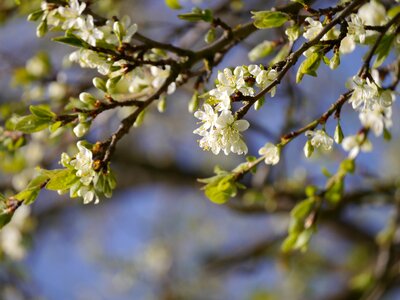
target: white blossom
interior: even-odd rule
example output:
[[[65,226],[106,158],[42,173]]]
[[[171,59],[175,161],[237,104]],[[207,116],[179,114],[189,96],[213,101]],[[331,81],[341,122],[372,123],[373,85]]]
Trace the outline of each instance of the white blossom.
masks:
[[[246,96],[251,95],[255,94],[253,88],[247,86],[244,77],[247,71],[241,66],[235,68],[233,73],[231,69],[227,68],[224,69],[222,73],[220,70],[217,77],[218,79],[217,89],[221,92],[225,92],[230,95],[236,92],[240,92]]]
[[[256,80],[257,84],[263,89],[267,87],[277,78],[278,74],[276,70],[274,69],[268,70],[270,71],[263,70],[257,75]],[[271,95],[271,97],[274,97],[276,92],[276,86],[272,87],[269,92]]]
[[[358,11],[358,16],[363,20],[366,25],[378,26],[384,24],[386,20],[386,12],[385,8],[382,4],[375,0],[372,0],[360,7]]]
[[[205,136],[207,131],[208,130],[214,126],[218,116],[218,114],[214,112],[214,109],[208,104],[204,104],[203,107],[204,110],[199,110],[194,113],[194,116],[201,121],[202,125],[200,127],[193,131],[193,133],[203,136]]]
[[[231,152],[239,154],[246,154],[248,150],[246,145],[243,141],[240,133],[248,129],[249,123],[245,120],[236,120],[230,111],[223,111],[218,118],[215,123],[215,127],[220,131],[221,135],[222,149],[226,155]]]
[[[265,157],[265,163],[268,165],[275,165],[279,162],[280,158],[280,148],[275,145],[271,143],[266,143],[264,147],[260,148],[258,152],[259,154]]]
[[[213,99],[217,101],[216,110],[220,111],[229,110],[231,109],[231,100],[230,95],[225,91],[226,92],[222,92],[217,89],[212,89],[209,93],[209,95],[213,97]]]
[[[340,45],[340,49],[339,47],[340,53],[341,53],[345,54],[353,52],[355,50],[356,44],[352,36],[347,35],[347,36],[342,39]]]
[[[365,134],[359,134],[350,136],[344,138],[342,142],[342,146],[344,150],[349,152],[348,158],[353,159],[359,154],[360,150],[364,152],[368,152],[372,150],[372,143],[366,138]]]
[[[325,150],[331,150],[334,141],[333,140],[324,130],[320,130],[314,131],[309,130],[304,134],[308,137],[311,138],[310,142],[313,147],[317,148],[321,147]]]
[[[246,154],[248,150],[247,146],[243,140],[241,132],[245,131],[249,127],[249,123],[245,120],[236,120],[232,114],[232,112],[228,110],[222,111],[219,116],[217,116],[210,105],[206,104],[204,106],[204,112],[200,111],[196,112],[195,116],[200,119],[203,123],[200,128],[197,129],[193,132],[202,136],[199,142],[200,147],[206,150],[211,150],[215,155],[222,151],[227,155],[230,153]]]
[[[349,100],[349,101],[354,109],[358,109],[362,111],[371,110],[373,106],[377,101],[377,89],[375,84],[371,82],[369,78],[365,79],[361,79],[359,76],[354,76],[350,82],[346,85],[351,89],[353,89],[353,92]]]
[[[70,161],[70,165],[71,165],[77,170],[76,175],[76,176],[80,177],[80,181],[83,185],[87,186],[91,184],[96,174],[96,173],[93,168],[93,155],[91,151],[85,147],[84,147],[82,142],[80,140],[77,144],[79,151],[78,153],[73,160]]]
[[[74,52],[69,55],[69,59],[71,62],[75,62],[79,63],[82,68],[96,68],[100,74],[104,75],[108,75],[110,72],[111,68],[111,64],[106,58],[99,54],[94,51],[85,49],[81,49],[79,50]]]
[[[392,126],[392,122],[391,118],[392,112],[392,107],[384,107],[376,103],[371,111],[360,112],[359,117],[360,121],[363,126],[372,130],[376,136],[380,136],[383,132],[384,128],[388,129]]]
[[[126,43],[130,43],[133,35],[137,32],[138,27],[136,23],[132,24],[129,16],[124,16],[120,21],[116,22],[113,23],[113,28],[115,33],[116,29],[116,27],[120,24],[122,28],[121,36],[122,39],[121,42]]]
[[[104,35],[104,34],[100,29],[95,26],[93,16],[89,15],[85,18],[87,19],[79,18],[77,22],[78,29],[76,33],[81,39],[85,41],[92,46],[96,46],[97,39],[98,40],[99,40],[103,39]]]
[[[98,204],[99,202],[99,198],[95,191],[93,187],[81,186],[79,190],[77,191],[77,195],[83,198],[84,202],[84,204],[87,204],[93,201],[94,199],[94,204]]]
[[[356,14],[352,14],[350,15],[351,21],[348,22],[348,35],[349,35],[354,39],[358,39],[360,43],[365,43],[366,31],[364,28],[365,25],[363,20],[357,15]]]
[[[64,6],[60,6],[57,10],[60,15],[65,19],[63,24],[61,28],[65,30],[70,29],[80,25],[78,23],[82,21],[78,21],[81,17],[82,14],[86,7],[86,3],[82,2],[81,4],[76,0],[69,0],[69,6],[65,7]]]
[[[265,70],[256,65],[250,65],[248,68],[249,73],[254,77],[255,77],[257,85],[258,86],[262,89],[266,88],[268,86],[277,78],[278,74],[278,73],[275,69]],[[274,86],[269,92],[273,98],[276,92],[276,86]]]
[[[313,39],[322,31],[323,27],[322,23],[311,18],[312,17],[307,17],[305,20],[309,25],[305,27],[305,31],[302,36],[308,40],[312,40]],[[326,35],[322,38],[323,39],[324,39]]]
[[[170,73],[170,68],[172,68],[168,65],[163,69],[155,66],[151,66],[150,69],[151,74],[153,77],[152,81],[152,85],[155,89],[159,89],[164,83],[167,78],[169,77]],[[167,94],[171,94],[175,92],[176,88],[176,86],[175,82],[174,82],[169,85],[167,90]]]

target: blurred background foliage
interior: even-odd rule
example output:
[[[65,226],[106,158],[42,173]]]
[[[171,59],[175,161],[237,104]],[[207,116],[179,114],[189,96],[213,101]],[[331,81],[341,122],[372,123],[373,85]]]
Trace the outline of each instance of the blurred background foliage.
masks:
[[[320,168],[333,173],[346,154],[339,149],[329,153],[316,153],[311,160],[305,160],[302,150],[306,137],[295,140],[282,154],[282,164],[274,168],[260,166],[255,176],[243,179],[250,188],[222,207],[208,202],[195,179],[211,175],[214,164],[230,169],[242,160],[237,156],[217,156],[201,151],[192,132],[196,127],[196,119],[186,110],[193,91],[189,83],[167,99],[167,111],[161,115],[155,108],[149,112],[142,127],[134,130],[119,146],[113,162],[119,187],[112,199],[103,201],[97,206],[83,206],[80,202],[52,193],[43,192],[31,211],[25,207],[0,233],[1,256],[0,269],[0,299],[241,299],[258,300],[281,299],[360,299],[362,294],[373,298],[377,287],[386,291],[382,299],[400,299],[400,290],[396,287],[400,274],[398,265],[395,276],[377,276],[388,249],[398,254],[398,244],[389,247],[385,242],[388,235],[398,235],[397,228],[399,194],[395,189],[399,171],[399,118],[395,117],[391,142],[373,139],[374,152],[359,156],[356,174],[349,177],[343,204],[333,211],[325,211],[320,217],[318,229],[307,252],[283,256],[279,249],[286,234],[291,207],[304,198],[304,186],[310,183],[323,185],[326,180]],[[2,124],[15,113],[26,114],[28,104],[50,103],[55,112],[80,93],[93,87],[91,81],[96,73],[66,63],[65,56],[72,52],[71,48],[51,42],[51,35],[42,39],[35,38],[35,25],[26,21],[26,15],[39,7],[41,1],[21,1],[21,6],[16,6],[14,0],[0,0],[0,112]],[[261,111],[249,113],[251,126],[246,138],[252,155],[266,142],[303,125],[326,110],[345,89],[345,81],[357,72],[366,49],[362,48],[344,57],[340,66],[335,72],[322,65],[316,79],[307,77],[300,86],[294,85],[295,75],[290,73],[278,89],[277,97],[268,101]],[[0,188],[5,194],[22,189],[30,179],[36,166],[56,167],[60,153],[75,139],[70,130],[61,129],[51,133],[40,133],[29,136],[0,132]],[[202,47],[208,29],[206,24],[187,24],[176,18],[177,12],[167,8],[162,0],[133,1],[123,0],[96,0],[93,10],[104,16],[111,17],[116,14],[127,14],[138,23],[140,32],[159,40],[194,49]],[[196,5],[213,8],[218,16],[231,26],[250,21],[250,11],[282,4],[286,1],[210,1],[181,1],[186,12]],[[248,52],[261,41],[279,39],[279,29],[259,32],[230,51],[218,68],[248,64]],[[98,117],[88,139],[93,142],[111,134],[127,111],[120,109]],[[345,105],[342,115],[342,124],[345,134],[354,134],[359,127],[357,115]],[[334,5],[336,1],[318,1],[316,8]],[[336,124],[329,122],[326,129],[332,133]],[[393,115],[399,115],[399,107],[395,103]]]

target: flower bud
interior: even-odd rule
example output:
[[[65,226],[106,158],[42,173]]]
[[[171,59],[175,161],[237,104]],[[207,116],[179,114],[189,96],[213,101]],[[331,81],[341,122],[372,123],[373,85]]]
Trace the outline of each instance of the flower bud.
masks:
[[[337,144],[341,144],[344,137],[340,123],[338,123],[335,129],[334,135],[334,139]]]
[[[162,95],[159,99],[157,104],[157,108],[160,113],[164,113],[166,110],[166,99],[165,95]]]
[[[42,37],[47,33],[48,29],[47,23],[45,19],[44,21],[41,22],[37,28],[36,33],[37,37],[41,38]]]
[[[96,101],[96,100],[91,94],[86,92],[81,92],[83,93],[80,93],[79,97],[80,101],[88,105],[94,105]]]
[[[293,42],[297,40],[300,35],[300,29],[298,25],[295,25],[290,27],[285,30],[285,34],[286,34],[289,40],[289,41]]]
[[[78,125],[74,127],[73,131],[75,135],[79,138],[85,135],[89,129],[89,124],[87,123],[79,123]]]
[[[115,34],[120,42],[123,40],[124,33],[125,31],[124,26],[120,23],[122,22],[116,21],[118,22],[114,22],[113,26],[113,30]]]
[[[135,121],[133,125],[136,128],[141,126],[144,120],[145,115],[146,111],[144,110],[140,112]]]
[[[340,55],[339,51],[335,51],[334,55],[330,61],[329,64],[330,69],[334,70],[335,69],[340,65]]]
[[[314,150],[314,148],[311,143],[311,140],[308,140],[305,145],[303,151],[304,149],[304,153],[307,158],[311,157],[312,154]]]
[[[216,37],[216,32],[215,28],[211,28],[210,31],[209,29],[205,36],[205,42],[208,44],[212,43],[212,41],[213,43]]]
[[[196,89],[195,91],[188,106],[188,110],[190,113],[194,113],[198,108],[199,104],[199,99],[198,92]]]
[[[255,111],[256,110],[262,109],[260,108],[264,105],[265,101],[265,98],[263,97],[261,98],[255,102],[254,107]]]
[[[106,83],[102,78],[96,77],[95,77],[92,82],[95,87],[100,90],[104,92],[107,92]]]
[[[116,76],[118,77],[109,78],[106,83],[106,90],[108,91],[114,89],[118,82],[120,81],[121,77],[122,76]]]
[[[61,155],[61,159],[60,162],[62,166],[67,167],[67,165],[69,165],[71,159],[69,155],[66,153],[62,153]]]

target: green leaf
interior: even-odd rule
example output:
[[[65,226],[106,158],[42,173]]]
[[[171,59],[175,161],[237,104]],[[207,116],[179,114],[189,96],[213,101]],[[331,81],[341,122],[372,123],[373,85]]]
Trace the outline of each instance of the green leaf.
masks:
[[[13,197],[16,199],[24,202],[24,204],[28,205],[34,202],[38,196],[40,192],[40,191],[44,186],[48,180],[48,177],[44,175],[38,175],[28,184],[27,188],[16,195]]]
[[[390,9],[389,10],[387,13],[387,14],[389,18],[393,18],[398,14],[400,13],[400,5],[398,5]]]
[[[204,10],[202,10],[198,8],[194,8],[191,13],[179,14],[178,16],[180,19],[191,22],[195,22],[204,21],[209,23],[213,21],[213,15],[212,11],[208,9]]]
[[[27,19],[29,21],[36,21],[40,18],[41,18],[44,13],[44,11],[42,10],[39,10],[35,11],[30,14],[29,15]]]
[[[16,209],[18,208],[19,204],[17,200],[12,198],[7,199],[3,196],[5,195],[0,194],[0,229],[4,227],[5,225],[9,223]]]
[[[326,199],[333,204],[337,204],[341,200],[343,196],[344,186],[344,178],[343,176],[336,179],[331,187],[326,191],[325,196]]]
[[[315,77],[317,76],[316,71],[318,70],[323,54],[319,52],[315,52],[305,59],[300,66],[297,73],[296,78],[296,83],[299,83],[302,79],[305,74],[307,74]]]
[[[298,234],[290,234],[284,241],[281,247],[282,252],[287,253],[293,250],[294,246],[296,243],[298,236]]]
[[[315,203],[315,199],[312,197],[305,200],[304,200],[299,203],[293,208],[291,212],[291,216],[296,219],[305,219],[313,209]]]
[[[48,120],[52,120],[55,116],[56,118],[56,114],[52,112],[48,105],[39,105],[35,106],[31,105],[29,108],[32,114],[39,118],[39,119]]]
[[[340,166],[340,170],[344,171],[346,173],[354,173],[355,169],[355,163],[354,159],[345,159],[345,160],[341,162]]]
[[[392,139],[392,136],[389,130],[385,127],[384,130],[383,134],[384,140],[389,141]]]
[[[309,242],[315,230],[312,226],[311,228],[309,228],[300,233],[297,237],[296,242],[293,247],[293,250],[298,250],[296,249],[302,250],[306,250]]]
[[[180,4],[179,0],[165,0],[166,5],[170,8],[173,9],[180,9],[183,7]]]
[[[32,133],[40,131],[46,129],[51,122],[51,120],[47,119],[41,119],[34,115],[27,115],[29,116],[24,116],[17,119],[17,121],[15,125],[15,130],[17,130],[26,133]]]
[[[10,222],[12,218],[13,214],[14,213],[10,213],[2,212],[0,214],[0,229],[2,228]]]
[[[290,20],[290,16],[287,14],[282,12],[276,11],[260,11],[256,12],[250,12],[253,14],[254,24],[257,28],[262,29],[279,27],[281,26],[289,20]]]
[[[66,36],[58,37],[51,39],[54,41],[69,45],[74,47],[83,48],[89,48],[89,44],[88,44],[79,38],[73,35],[70,35]]]
[[[200,182],[207,183],[203,188],[205,190],[205,194],[209,200],[217,204],[222,204],[228,201],[230,198],[235,196],[237,192],[238,186],[234,179],[235,174],[229,173],[226,175],[220,175],[214,176],[210,178],[204,179],[199,179]]]
[[[55,132],[56,130],[62,126],[62,122],[60,121],[58,121],[50,125],[49,129],[51,132]]]
[[[395,39],[396,35],[394,34],[390,34],[384,36],[379,44],[377,49],[375,53],[377,54],[376,58],[373,65],[373,68],[378,68],[385,60],[388,56],[392,48],[391,46]]]
[[[78,179],[73,170],[67,169],[59,169],[55,170],[52,170],[44,172],[45,175],[48,176],[49,180],[47,184],[46,185],[46,189],[56,191],[69,189]]]

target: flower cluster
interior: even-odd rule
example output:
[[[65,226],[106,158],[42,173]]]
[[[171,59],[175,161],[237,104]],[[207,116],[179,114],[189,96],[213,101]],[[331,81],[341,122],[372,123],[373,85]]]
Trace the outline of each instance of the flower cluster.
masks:
[[[99,22],[103,25],[97,25],[93,16],[89,14],[84,14],[87,5],[83,2],[81,3],[77,0],[69,0],[67,5],[63,6],[59,6],[45,2],[42,3],[43,17],[38,29],[38,35],[41,36],[45,33],[42,28],[48,29],[49,25],[54,30],[65,30],[69,36],[73,35],[86,42],[91,46],[95,47],[100,45],[103,48],[114,48],[126,43],[130,43],[133,35],[137,32],[138,27],[137,24],[131,22],[129,17],[125,16],[119,20],[110,20]],[[106,75],[111,79],[124,75],[127,71],[126,65],[130,65],[124,60],[113,58],[106,54],[85,48],[82,48],[69,55],[69,61],[79,63],[82,68],[92,68],[97,69],[100,74]]]
[[[229,153],[246,154],[248,150],[246,145],[242,138],[242,132],[249,128],[249,123],[245,120],[237,120],[232,112],[232,97],[251,96],[255,96],[255,87],[263,89],[273,82],[277,76],[276,70],[272,69],[267,70],[262,67],[254,65],[236,67],[233,71],[227,68],[219,72],[216,81],[216,87],[206,94],[207,98],[202,110],[196,111],[194,116],[200,120],[201,126],[193,132],[203,137],[199,141],[200,147],[206,150],[211,150],[215,155],[223,151],[227,156]],[[269,91],[273,97],[275,93],[275,87]]]
[[[49,4],[46,2],[42,2],[42,9],[44,13],[42,21],[56,29],[67,30],[71,33],[74,34],[92,46],[96,46],[99,40],[111,45],[118,45],[121,43],[129,43],[132,37],[137,31],[137,24],[132,24],[128,16],[124,17],[119,21],[107,21],[103,26],[96,26],[94,18],[92,15],[85,15],[83,14],[86,8],[86,3],[81,3],[77,0],[69,0],[68,5],[55,7],[53,4]],[[37,35],[42,35],[39,31]]]
[[[71,170],[77,178],[76,182],[70,187],[70,198],[78,197],[78,196],[83,198],[85,205],[93,201],[96,205],[99,201],[99,194],[103,194],[107,197],[111,197],[112,191],[115,187],[115,180],[111,172],[109,171],[105,174],[101,172],[95,172],[93,165],[93,154],[89,149],[84,146],[82,141],[78,141],[77,146],[79,151],[73,159],[67,153],[63,153],[61,157],[61,164],[66,168]],[[61,193],[65,191],[60,191]]]
[[[360,121],[363,126],[372,130],[376,136],[380,136],[383,132],[385,128],[390,128],[392,125],[391,117],[392,113],[392,104],[395,99],[395,95],[393,91],[381,87],[377,73],[373,71],[371,79],[369,78],[363,79],[357,76],[353,77],[348,83],[348,87],[353,90],[352,96],[349,100],[355,110],[359,112],[359,117]]]
[[[357,43],[364,44],[367,36],[373,35],[374,31],[369,31],[365,29],[365,25],[376,26],[384,24],[388,19],[385,7],[377,1],[370,1],[359,8],[357,14],[354,13],[350,15],[347,21],[348,24],[346,36],[341,40],[340,47],[340,53],[348,53],[353,52]],[[308,16],[305,20],[307,25],[304,27],[303,37],[310,40],[316,37],[323,29],[323,23]],[[323,36],[321,40],[337,39],[340,34],[339,28],[333,27],[330,31]],[[307,56],[315,51],[315,47],[312,47],[304,53]]]

